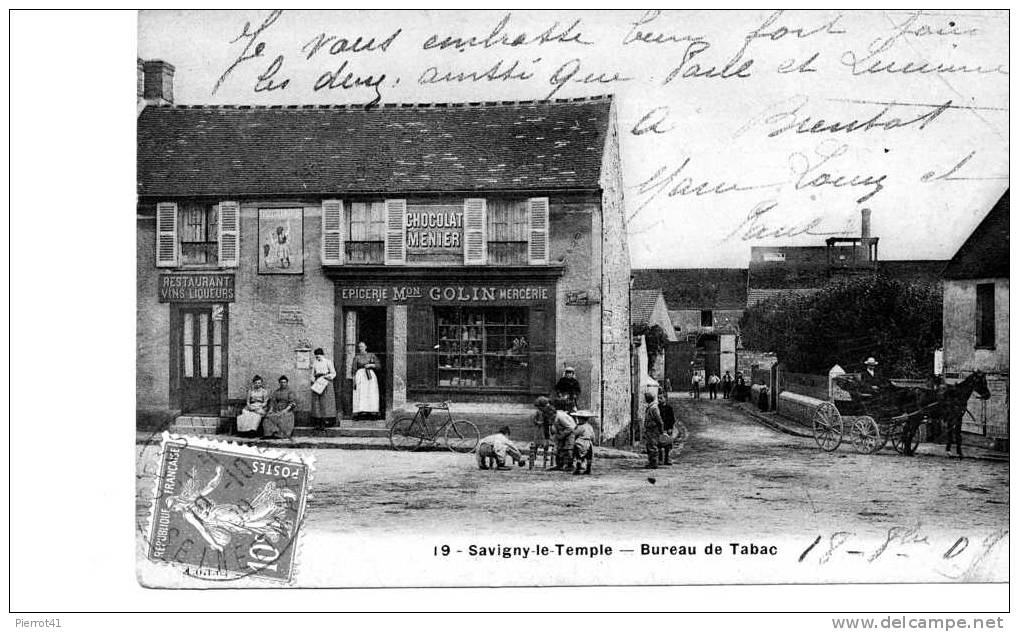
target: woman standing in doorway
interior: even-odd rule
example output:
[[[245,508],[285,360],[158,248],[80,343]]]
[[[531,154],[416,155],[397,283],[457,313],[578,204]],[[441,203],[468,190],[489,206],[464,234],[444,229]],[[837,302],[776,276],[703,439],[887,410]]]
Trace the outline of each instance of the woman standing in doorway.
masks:
[[[379,396],[378,379],[376,373],[378,366],[378,359],[375,354],[368,352],[366,344],[362,341],[357,344],[358,351],[354,358],[354,367],[353,412],[355,416],[361,414],[369,414],[374,417],[378,417],[379,409]]]
[[[335,398],[333,382],[337,375],[333,362],[325,356],[323,349],[317,347],[314,351],[314,359],[312,363],[312,388],[311,415],[313,424],[317,430],[322,430],[335,424],[336,415]]]

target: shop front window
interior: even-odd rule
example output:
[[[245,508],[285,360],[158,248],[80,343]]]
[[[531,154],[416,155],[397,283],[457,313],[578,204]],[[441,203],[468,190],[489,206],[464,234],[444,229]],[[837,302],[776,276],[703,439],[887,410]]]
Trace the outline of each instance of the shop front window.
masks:
[[[498,308],[476,309],[436,308],[436,324],[438,384],[439,388],[480,389],[521,389],[528,385],[528,347],[528,310],[523,308]]]

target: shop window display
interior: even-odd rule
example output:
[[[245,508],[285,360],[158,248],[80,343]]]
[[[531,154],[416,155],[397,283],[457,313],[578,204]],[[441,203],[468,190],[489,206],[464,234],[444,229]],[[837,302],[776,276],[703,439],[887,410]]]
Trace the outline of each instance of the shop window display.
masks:
[[[516,390],[526,388],[528,381],[528,310],[521,308],[503,308],[469,309],[444,308],[436,310],[436,324],[438,383],[439,388]]]

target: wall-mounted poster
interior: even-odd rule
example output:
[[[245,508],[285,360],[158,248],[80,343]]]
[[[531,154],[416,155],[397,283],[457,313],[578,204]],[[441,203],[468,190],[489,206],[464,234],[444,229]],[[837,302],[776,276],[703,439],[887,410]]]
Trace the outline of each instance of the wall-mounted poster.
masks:
[[[258,218],[258,236],[259,240],[258,273],[263,274],[303,274],[303,209],[297,208],[273,209],[259,209]]]

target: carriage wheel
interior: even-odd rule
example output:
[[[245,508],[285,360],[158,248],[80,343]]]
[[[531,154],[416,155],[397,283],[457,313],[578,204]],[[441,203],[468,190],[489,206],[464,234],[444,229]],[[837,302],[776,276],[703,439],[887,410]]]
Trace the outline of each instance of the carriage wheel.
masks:
[[[877,423],[872,417],[867,416],[858,417],[854,420],[851,432],[851,438],[855,449],[862,454],[871,454],[879,450],[883,445],[881,438],[882,436]]]
[[[814,411],[812,422],[814,438],[820,448],[827,452],[832,452],[842,443],[843,423],[841,416],[835,406],[829,402],[824,402]]]
[[[905,454],[902,432],[907,422],[896,424],[891,433],[891,441],[894,449],[900,454]],[[920,443],[919,425],[915,430],[911,439],[910,453],[914,454]]]

